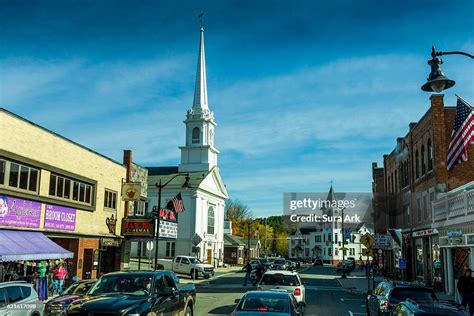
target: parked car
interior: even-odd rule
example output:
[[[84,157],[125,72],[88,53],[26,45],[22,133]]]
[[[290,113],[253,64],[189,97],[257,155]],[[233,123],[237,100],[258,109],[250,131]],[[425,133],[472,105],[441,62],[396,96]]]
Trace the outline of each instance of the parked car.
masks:
[[[214,274],[214,266],[209,264],[205,264],[198,259],[194,257],[188,256],[178,256],[174,259],[158,259],[157,268],[159,270],[169,270],[174,272],[178,274],[184,274],[189,275],[197,279],[201,276],[206,279],[212,277]]]
[[[242,298],[235,301],[237,304],[231,316],[242,316],[244,315],[249,316],[268,315],[277,316],[297,316],[302,315],[302,309],[305,307],[303,302],[298,303],[294,296],[292,294],[285,291],[275,291],[271,290],[269,291],[250,291],[244,294]]]
[[[289,260],[286,261],[287,267],[287,269],[290,271],[292,271],[296,269],[296,265],[293,261]]]
[[[323,266],[324,264],[322,259],[318,258],[316,258],[313,263],[313,266]]]
[[[336,272],[343,272],[343,270],[346,272],[351,272],[353,269],[353,265],[351,260],[343,260],[338,263],[336,268]]]
[[[349,260],[351,263],[351,270],[354,270],[356,266],[356,259],[353,257],[348,257],[347,260]]]
[[[278,258],[274,260],[271,266],[271,269],[274,270],[286,270],[287,268],[287,266],[286,259],[282,258]]]
[[[261,258],[258,260],[261,262],[259,263],[263,265],[265,269],[269,269],[271,265],[272,262],[267,258]]]
[[[62,295],[55,298],[47,302],[44,309],[45,314],[49,316],[64,315],[68,306],[74,301],[78,299],[83,298],[92,287],[97,280],[93,279],[83,280],[76,282],[72,284],[64,291]]]
[[[38,295],[32,285],[23,281],[11,281],[0,283],[0,315],[12,315],[12,311],[14,316],[39,316],[43,315],[44,306],[42,302],[38,299]],[[31,307],[30,309],[21,308],[13,309],[11,305],[16,304],[23,306],[27,305]]]
[[[257,267],[260,263],[260,261],[256,259],[252,259],[254,260],[250,260],[250,264],[252,268],[252,269],[256,269]]]
[[[305,287],[299,276],[297,272],[284,271],[270,270],[265,272],[260,281],[257,287],[258,290],[263,290],[280,289],[285,290],[294,295],[297,301],[305,303]]]
[[[430,288],[403,282],[382,281],[384,282],[379,283],[373,292],[369,291],[366,303],[367,315],[389,315],[397,304],[410,298],[416,301],[420,300],[426,302],[433,302],[437,300],[436,296],[433,290]]]
[[[461,305],[457,304],[453,301],[419,301],[421,300],[416,301],[410,298],[406,300],[399,303],[392,311],[391,315],[398,316],[416,316],[420,315],[441,316],[447,315],[454,316],[467,316],[469,315]]]
[[[173,272],[164,270],[157,271],[115,272],[102,276],[90,290],[84,298],[72,302],[67,309],[67,315],[99,315],[103,314],[118,315],[178,315],[192,316],[196,300],[196,290],[194,284],[188,284],[178,288],[179,280]]]

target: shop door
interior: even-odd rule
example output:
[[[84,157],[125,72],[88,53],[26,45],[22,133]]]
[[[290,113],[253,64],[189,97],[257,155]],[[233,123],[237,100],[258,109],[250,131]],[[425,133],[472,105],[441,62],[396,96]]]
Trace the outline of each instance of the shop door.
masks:
[[[83,264],[83,272],[82,279],[91,279],[92,275],[93,263],[93,249],[84,249]]]
[[[212,249],[207,249],[207,262],[208,264],[212,264]]]

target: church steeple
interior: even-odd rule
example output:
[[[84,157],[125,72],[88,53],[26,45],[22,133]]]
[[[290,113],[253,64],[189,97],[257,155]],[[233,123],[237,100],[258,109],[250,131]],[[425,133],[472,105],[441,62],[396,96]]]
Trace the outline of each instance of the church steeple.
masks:
[[[206,76],[205,52],[204,43],[204,29],[205,28],[201,27],[200,32],[200,41],[197,66],[195,86],[193,105],[193,109],[208,109],[207,85]]]
[[[201,25],[200,34],[200,40],[193,104],[191,108],[187,112],[185,123],[186,127],[186,141],[185,146],[180,147],[181,151],[181,163],[179,167],[179,172],[207,172],[217,165],[217,157],[219,152],[214,146],[214,130],[216,125],[213,112],[209,110],[208,103],[205,60],[204,39],[204,30]]]

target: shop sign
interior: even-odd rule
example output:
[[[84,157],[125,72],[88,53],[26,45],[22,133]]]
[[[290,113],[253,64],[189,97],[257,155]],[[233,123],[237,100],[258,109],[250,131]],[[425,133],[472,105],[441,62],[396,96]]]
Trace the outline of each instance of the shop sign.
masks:
[[[177,222],[167,221],[161,220],[160,223],[160,238],[167,239],[177,239],[177,236],[178,226]]]
[[[76,209],[55,205],[46,204],[44,220],[44,228],[47,229],[57,230],[64,231],[74,231],[76,223]]]
[[[100,239],[101,246],[106,247],[120,247],[122,243],[122,240],[120,239],[110,238],[104,237]]]
[[[42,204],[38,202],[12,197],[0,196],[0,225],[6,226],[21,227],[39,228],[41,219],[41,208]]]
[[[122,200],[125,201],[140,201],[141,193],[141,184],[139,183],[123,183],[122,186]]]
[[[435,234],[439,234],[438,233],[437,229],[433,228],[435,229],[430,228],[430,229],[423,230],[421,231],[413,232],[412,236],[415,237],[420,237],[427,236]]]
[[[155,233],[155,223],[154,219],[145,218],[137,219],[128,218],[124,218],[122,221],[122,230],[121,235],[127,237],[154,237]]]
[[[445,238],[441,238],[440,237],[439,242],[441,246],[445,246],[449,244],[449,239],[444,237]]]
[[[450,237],[461,237],[463,234],[461,229],[459,227],[458,229],[452,230],[448,230],[447,234],[449,238]]]

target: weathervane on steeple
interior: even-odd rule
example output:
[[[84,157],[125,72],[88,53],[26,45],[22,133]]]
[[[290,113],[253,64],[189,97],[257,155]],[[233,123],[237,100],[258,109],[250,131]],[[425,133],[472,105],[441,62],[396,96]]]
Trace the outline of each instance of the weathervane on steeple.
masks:
[[[199,21],[200,19],[201,29],[203,29],[204,21],[203,19],[204,13],[202,10],[198,16]]]

